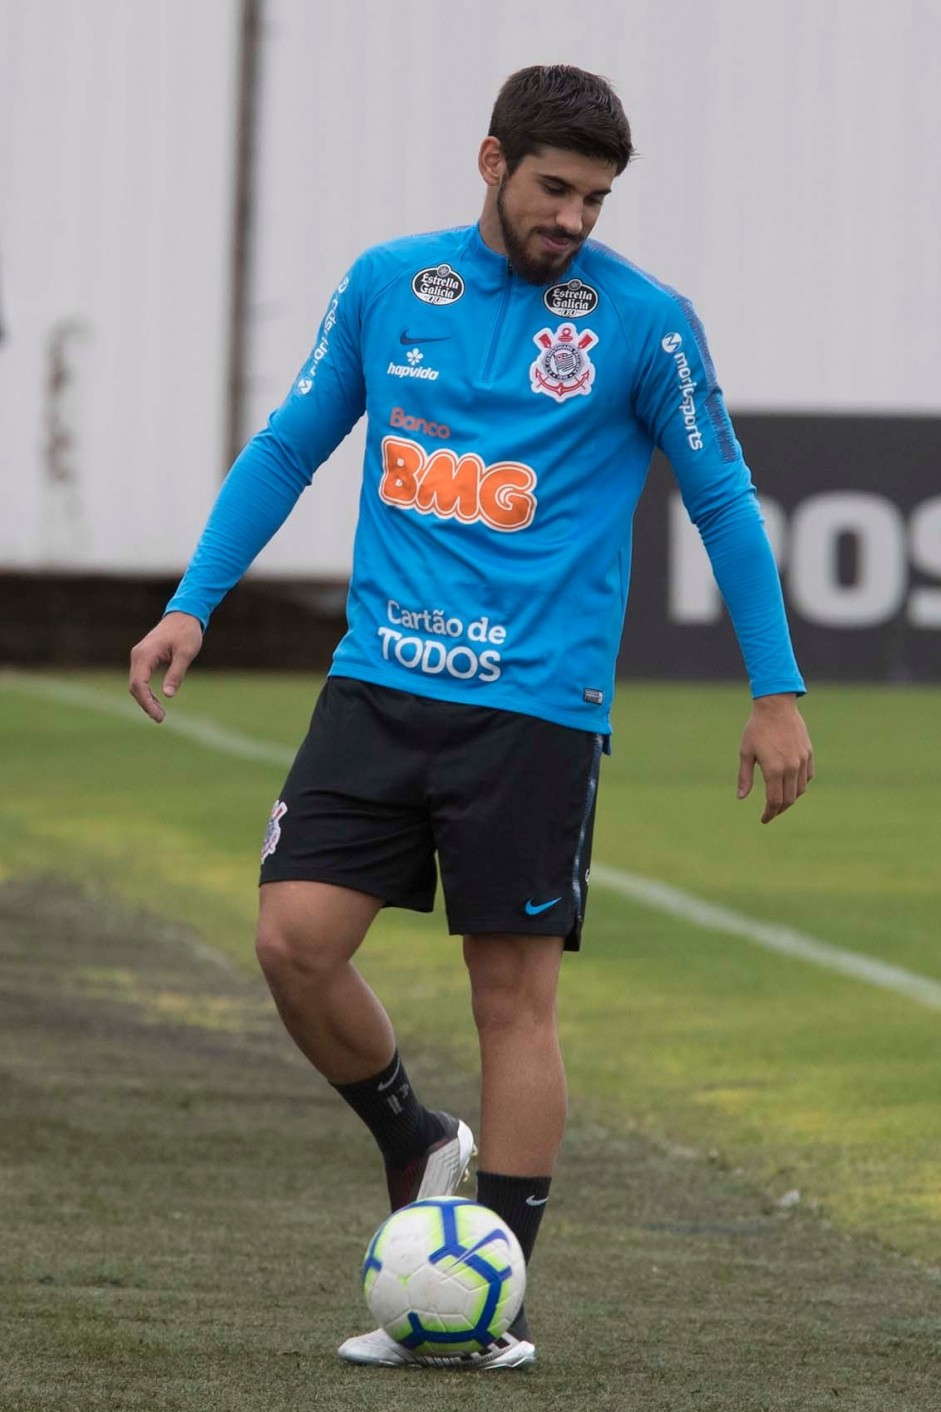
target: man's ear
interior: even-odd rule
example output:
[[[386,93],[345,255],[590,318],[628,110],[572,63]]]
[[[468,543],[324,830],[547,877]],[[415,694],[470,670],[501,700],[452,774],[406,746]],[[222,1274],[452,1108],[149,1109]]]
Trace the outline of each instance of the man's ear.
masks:
[[[498,187],[506,175],[506,161],[500,141],[496,137],[488,136],[483,140],[478,157],[478,165],[480,173],[485,183],[491,187]]]

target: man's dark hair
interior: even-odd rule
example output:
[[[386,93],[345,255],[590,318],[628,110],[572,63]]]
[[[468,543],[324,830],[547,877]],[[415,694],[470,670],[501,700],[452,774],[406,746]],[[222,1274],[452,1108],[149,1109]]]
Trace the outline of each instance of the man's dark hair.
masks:
[[[510,175],[526,156],[548,146],[579,152],[586,156],[614,163],[620,176],[633,154],[630,127],[619,98],[606,79],[570,65],[531,66],[513,73],[504,83],[496,99],[488,133],[500,141]]]

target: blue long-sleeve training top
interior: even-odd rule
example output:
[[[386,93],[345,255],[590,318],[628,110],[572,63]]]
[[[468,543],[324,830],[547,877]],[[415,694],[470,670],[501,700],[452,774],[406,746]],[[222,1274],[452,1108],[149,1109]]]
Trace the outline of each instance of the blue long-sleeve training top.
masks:
[[[498,707],[605,734],[609,732],[615,663],[629,591],[632,517],[656,446],[669,458],[688,512],[701,534],[740,643],[754,696],[805,690],[791,647],[779,580],[747,466],[730,422],[700,322],[688,301],[598,242],[587,241],[559,284],[547,287],[524,282],[472,226],[401,239],[366,251],[336,288],[308,359],[284,402],[238,457],[223,486],[193,558],[168,610],[188,612],[203,622],[283,522],[311,477],[365,412],[369,423],[345,635],[336,650],[331,672],[439,699]]]

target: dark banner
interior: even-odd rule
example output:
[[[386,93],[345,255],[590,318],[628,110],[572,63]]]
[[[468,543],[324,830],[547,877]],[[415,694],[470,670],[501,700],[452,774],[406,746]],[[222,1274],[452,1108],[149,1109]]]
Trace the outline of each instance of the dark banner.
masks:
[[[808,680],[941,681],[941,418],[739,414],[734,422],[760,495],[768,531],[779,564],[798,661]],[[726,679],[742,675],[741,657],[696,530],[690,525],[668,466],[658,457],[635,519],[633,579],[618,673],[627,677]]]
[[[809,683],[831,680],[941,682],[941,418],[738,415],[735,424],[760,493],[768,531],[778,559],[798,660]],[[697,532],[688,520],[668,466],[657,461],[635,518],[633,580],[618,671],[623,677],[743,680],[742,659]],[[104,575],[0,573],[0,665],[125,665],[130,646],[158,620],[177,577],[114,578]],[[205,667],[325,668],[344,627],[345,584],[250,578],[232,592],[217,611],[200,660]]]

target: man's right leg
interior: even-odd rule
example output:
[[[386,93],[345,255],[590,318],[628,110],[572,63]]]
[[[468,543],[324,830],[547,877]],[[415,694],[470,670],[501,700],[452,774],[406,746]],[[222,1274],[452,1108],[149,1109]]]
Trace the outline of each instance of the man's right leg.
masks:
[[[258,959],[286,1029],[313,1066],[332,1084],[347,1084],[366,1079],[388,1065],[395,1050],[394,1030],[383,1006],[351,962],[383,902],[360,892],[319,882],[286,881],[265,883],[260,888],[260,911],[256,946]]]
[[[391,1207],[396,1208],[420,1196],[453,1192],[469,1162],[473,1140],[469,1129],[456,1119],[424,1107],[415,1094],[397,1052],[392,1025],[381,1003],[351,962],[381,904],[381,899],[347,888],[311,881],[282,881],[262,884],[257,945],[258,958],[286,1028],[303,1053],[369,1127],[383,1154]]]

